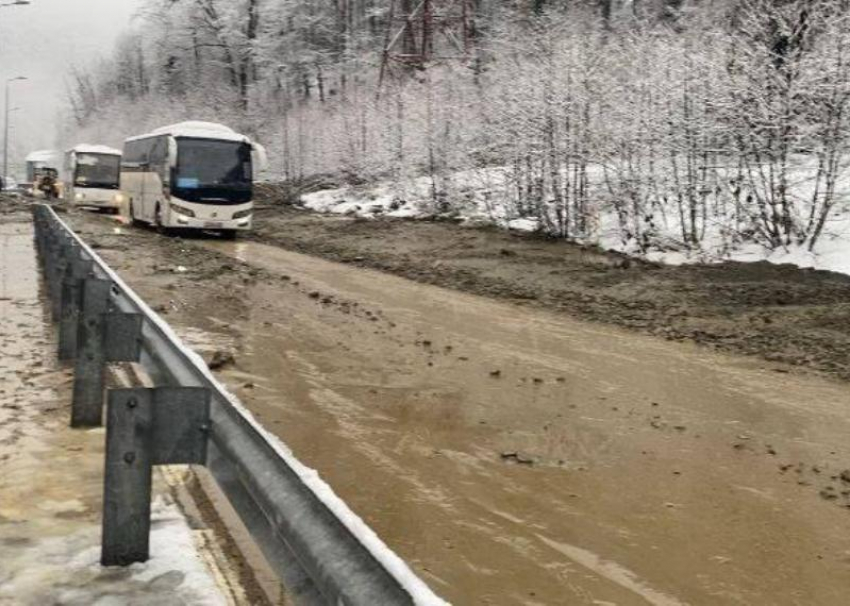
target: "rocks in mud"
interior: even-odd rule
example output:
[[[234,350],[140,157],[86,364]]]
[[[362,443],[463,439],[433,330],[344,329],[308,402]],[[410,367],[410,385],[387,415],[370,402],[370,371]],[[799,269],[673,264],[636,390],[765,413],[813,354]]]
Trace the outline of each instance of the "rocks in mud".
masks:
[[[819,492],[819,494],[823,499],[828,500],[834,500],[838,499],[838,494],[836,494],[835,490],[832,486],[828,486]]]
[[[213,354],[207,364],[211,370],[219,370],[228,366],[231,366],[235,364],[235,356],[230,352],[220,350],[216,350]]]
[[[839,475],[839,478],[842,482],[850,484],[850,469],[845,469],[847,470],[843,470]]]
[[[489,374],[490,376],[494,378],[498,378],[501,377],[501,370],[497,369],[496,370],[492,370]]]
[[[531,466],[535,464],[535,459],[518,451],[508,451],[500,453],[501,460],[510,463],[525,465]]]

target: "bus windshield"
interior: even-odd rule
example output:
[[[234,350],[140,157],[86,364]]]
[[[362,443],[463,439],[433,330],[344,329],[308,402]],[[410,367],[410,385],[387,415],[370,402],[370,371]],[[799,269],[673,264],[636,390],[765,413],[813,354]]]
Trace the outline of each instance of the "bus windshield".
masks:
[[[194,202],[225,203],[237,204],[251,201],[252,168],[250,144],[242,142],[189,138],[178,138],[178,155],[177,166],[172,184],[172,192],[179,198]]]
[[[74,178],[74,186],[81,187],[115,189],[119,188],[120,162],[120,156],[108,154],[79,153],[76,157],[76,168]]]

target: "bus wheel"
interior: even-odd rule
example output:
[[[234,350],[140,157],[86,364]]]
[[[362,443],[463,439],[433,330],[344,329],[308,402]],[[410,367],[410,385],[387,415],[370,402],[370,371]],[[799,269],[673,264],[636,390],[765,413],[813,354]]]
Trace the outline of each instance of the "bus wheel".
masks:
[[[220,233],[221,237],[226,240],[235,240],[237,236],[237,231],[235,230],[222,230]]]
[[[169,229],[164,226],[162,220],[162,213],[161,208],[158,204],[155,211],[155,229],[159,234],[164,235],[169,235]]]
[[[139,227],[142,223],[140,220],[136,218],[135,213],[134,206],[132,201],[129,206],[129,214],[130,222],[132,226]]]

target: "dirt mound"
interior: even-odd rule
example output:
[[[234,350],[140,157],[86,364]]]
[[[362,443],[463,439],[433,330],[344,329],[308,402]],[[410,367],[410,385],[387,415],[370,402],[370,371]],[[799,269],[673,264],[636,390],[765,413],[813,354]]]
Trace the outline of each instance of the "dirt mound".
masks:
[[[665,266],[626,259],[622,256],[535,235],[510,233],[490,228],[469,228],[450,223],[379,218],[372,221],[320,215],[289,207],[279,207],[264,215],[252,238],[334,260],[375,268],[419,281],[563,312],[589,320],[613,324],[675,340],[688,340],[734,352],[744,353],[850,378],[850,293],[850,277],[823,271],[803,270],[789,265],[731,263],[709,266]]]

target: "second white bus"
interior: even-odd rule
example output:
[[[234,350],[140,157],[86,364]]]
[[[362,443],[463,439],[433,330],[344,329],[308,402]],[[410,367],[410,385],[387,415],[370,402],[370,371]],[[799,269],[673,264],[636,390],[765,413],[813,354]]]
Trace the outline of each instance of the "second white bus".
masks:
[[[65,158],[62,179],[64,183],[63,196],[69,203],[78,206],[88,206],[113,210],[119,210],[123,202],[123,196],[119,190],[120,176],[121,151],[106,146],[81,144],[65,152]]]
[[[206,122],[185,122],[158,129],[149,134],[125,140],[121,168],[121,189],[126,199],[128,217],[134,222],[144,222],[165,230],[172,228],[214,230],[233,238],[237,232],[250,229],[252,224],[254,156],[260,166],[266,162],[263,147],[225,126]]]

